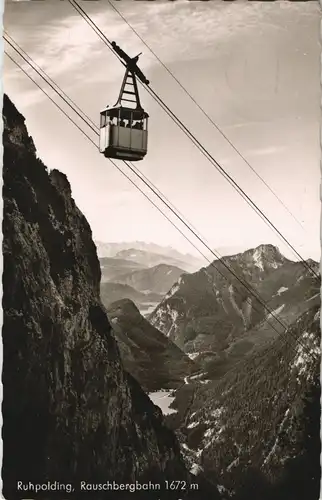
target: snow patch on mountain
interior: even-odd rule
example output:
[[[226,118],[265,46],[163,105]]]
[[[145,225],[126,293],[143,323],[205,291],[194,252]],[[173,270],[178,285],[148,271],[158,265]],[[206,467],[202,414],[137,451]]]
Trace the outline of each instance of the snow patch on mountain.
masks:
[[[288,287],[286,287],[282,286],[282,288],[281,286],[277,292],[277,295],[281,295],[283,293],[288,290]]]
[[[195,352],[193,353],[189,353],[187,354],[190,359],[193,360],[201,353],[199,352]]]
[[[277,436],[275,441],[270,451],[267,456],[264,460],[263,465],[264,466],[269,462],[270,462],[272,458],[276,455],[277,447],[279,446],[281,433],[285,430],[286,426],[286,425],[290,411],[290,409],[287,409],[280,425],[277,432]]]
[[[201,468],[199,464],[194,463],[190,470],[190,473],[196,476],[202,472],[203,472],[202,466]]]
[[[320,356],[320,346],[318,342],[314,333],[308,333],[306,330],[298,341],[296,347],[296,352],[294,360],[291,366],[291,370],[297,370],[297,379],[298,383],[301,383],[301,377],[305,377],[308,381],[313,376],[310,369],[312,364],[312,358],[315,356]]]
[[[274,317],[275,317],[279,314],[280,314],[283,309],[284,309],[285,305],[286,304],[282,304],[282,305],[275,309],[275,310],[268,314],[267,319]]]
[[[225,492],[229,492],[228,491],[224,486],[219,484],[218,486],[217,484],[217,489],[220,494],[224,494]]]
[[[254,262],[257,267],[262,271],[264,271],[263,260],[263,254],[260,248],[260,247],[256,249],[253,255]]]
[[[192,429],[197,427],[200,425],[207,426],[204,432],[204,436],[200,444],[200,447],[197,453],[197,456],[200,457],[203,451],[217,441],[219,442],[221,433],[224,431],[224,426],[222,422],[222,417],[224,413],[224,407],[218,407],[209,414],[208,418],[202,417],[199,420],[199,411],[192,413],[189,420],[189,424],[187,426],[188,429]]]
[[[177,322],[176,324],[179,314],[177,310],[171,309],[170,305],[168,303],[167,306],[166,312],[168,319],[172,322],[169,329],[168,328],[167,336],[169,336],[174,333],[176,332],[177,326]]]
[[[193,421],[195,422],[191,422],[187,427],[189,429],[190,429],[194,428],[198,426],[200,422],[198,421]]]
[[[238,457],[232,461],[228,466],[226,470],[228,471],[226,472],[230,472],[232,468],[237,466],[239,464],[240,458]]]
[[[240,309],[237,304],[235,300],[234,293],[234,289],[233,285],[230,284],[228,288],[230,297],[230,301],[234,309],[238,315],[239,315],[243,322],[245,330],[247,328],[251,310],[251,303],[249,303],[248,308],[246,303],[245,315],[243,309]]]
[[[189,379],[193,381],[201,379],[202,377],[206,375],[206,372],[201,372],[203,373],[199,373],[195,375],[188,377],[191,378]]]
[[[169,291],[164,297],[163,301],[167,300],[172,297],[175,293],[177,293],[180,288],[181,284],[182,286],[183,280],[181,276],[175,284],[174,284]]]

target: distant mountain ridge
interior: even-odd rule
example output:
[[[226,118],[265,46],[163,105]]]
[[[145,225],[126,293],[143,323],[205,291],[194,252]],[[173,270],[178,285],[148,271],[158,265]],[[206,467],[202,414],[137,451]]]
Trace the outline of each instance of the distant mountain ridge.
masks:
[[[102,258],[100,261],[102,277],[100,287],[102,300],[106,306],[117,300],[126,299],[132,299],[143,314],[149,314],[162,300],[165,293],[184,271],[176,267],[165,264],[159,264],[153,267],[145,268],[136,262],[124,259],[112,258]]]
[[[140,310],[141,314],[147,315],[155,306],[158,303],[162,300],[162,295],[151,292],[144,293],[139,291],[132,287],[126,284],[111,282],[105,282],[100,284],[100,293],[101,299],[105,307],[108,308],[114,302],[124,299],[128,299],[134,302],[137,308]]]
[[[115,300],[128,299],[134,300],[142,313],[149,314],[157,305],[162,300],[162,296],[182,274],[186,272],[184,269],[172,264],[177,260],[158,254],[131,248],[120,251],[113,257],[100,257],[101,275],[101,292],[104,297],[104,302],[109,304]],[[107,290],[109,290],[111,296],[108,299]]]
[[[136,262],[146,267],[153,267],[162,264],[164,264],[181,268],[185,271],[189,272],[195,265],[191,266],[190,262],[182,260],[177,259],[167,255],[131,248],[118,252],[115,256],[115,258],[128,259]]]
[[[200,268],[204,263],[203,259],[190,254],[184,254],[170,247],[163,247],[157,244],[141,242],[107,243],[95,241],[99,258],[110,257],[125,258],[139,262],[148,267],[147,261],[150,257],[151,265],[152,266],[163,263],[180,267],[188,272],[192,272]],[[138,258],[129,257],[136,252],[138,253]]]
[[[145,268],[145,266],[134,261],[128,259],[105,257],[100,259],[100,265],[102,274],[101,281],[102,282],[115,280],[115,278],[124,274],[132,272],[137,270],[141,270]]]
[[[183,270],[175,266],[161,263],[149,268],[141,270],[133,271],[117,277],[116,282],[129,285],[141,291],[153,291],[154,293],[165,294],[173,284],[173,283],[177,281],[181,275],[186,274]]]
[[[278,316],[287,324],[292,323],[303,312],[319,300],[319,281],[299,262],[293,262],[284,257],[274,245],[261,245],[256,248],[236,255],[225,257],[222,262],[217,261],[195,273],[181,276],[161,302],[149,317],[150,322],[159,329],[187,353],[207,357],[207,364],[211,363],[220,375],[246,353],[277,335],[281,327],[274,317]],[[272,317],[262,304],[224,267],[226,263],[238,277],[252,287],[273,313]],[[319,264],[313,263],[315,271],[319,272]]]

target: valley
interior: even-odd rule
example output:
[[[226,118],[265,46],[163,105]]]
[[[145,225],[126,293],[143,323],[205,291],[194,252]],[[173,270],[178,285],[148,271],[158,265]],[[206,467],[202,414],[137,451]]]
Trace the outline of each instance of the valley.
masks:
[[[172,263],[177,261],[172,257],[142,250],[128,249],[124,249],[118,252],[114,257],[100,257],[100,264],[102,276],[101,281],[101,298],[107,308],[112,302],[123,299],[129,299],[133,301],[144,316],[148,316],[162,300],[166,293],[185,271]],[[189,259],[188,262],[178,262],[189,269]],[[132,259],[137,258],[137,261]]]
[[[187,467],[193,475],[217,483],[217,490],[224,499],[246,500],[250,495],[267,500],[274,498],[285,500],[282,491],[291,490],[294,499],[300,499],[305,492],[296,480],[292,485],[290,473],[302,464],[303,470],[298,474],[315,499],[317,489],[315,478],[308,480],[307,471],[311,460],[317,460],[318,448],[311,457],[302,453],[301,446],[307,436],[306,418],[312,419],[311,408],[319,408],[318,396],[320,347],[320,292],[319,266],[315,261],[295,262],[285,258],[273,244],[261,246],[224,258],[224,262],[218,261],[193,273],[182,273],[164,295],[151,314],[145,316],[144,324],[155,327],[148,336],[151,342],[157,331],[174,346],[193,363],[194,369],[189,373],[182,371],[179,386],[175,386],[173,380],[153,387],[150,382],[157,379],[166,365],[164,361],[158,366],[153,360],[153,368],[145,365],[149,389],[141,378],[144,370],[135,375],[146,390],[152,400],[162,410],[169,428],[176,432]],[[129,350],[127,356],[138,348],[141,355],[153,356],[153,349],[145,344],[143,330],[136,337],[136,347],[132,344],[134,328],[137,320],[129,316],[126,328],[123,322],[122,333],[114,328],[119,343],[125,331]],[[127,367],[133,375],[142,364],[137,357],[135,365]],[[124,315],[117,312],[115,303],[112,322]],[[233,270],[234,276],[227,272],[226,266]],[[249,290],[242,284],[248,282]]]

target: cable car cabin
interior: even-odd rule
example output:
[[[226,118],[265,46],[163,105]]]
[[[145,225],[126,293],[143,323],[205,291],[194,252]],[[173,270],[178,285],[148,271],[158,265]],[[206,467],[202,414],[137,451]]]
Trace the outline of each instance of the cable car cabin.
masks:
[[[143,159],[147,153],[148,133],[148,115],[141,106],[136,78],[136,75],[142,82],[148,86],[149,82],[138,67],[137,62],[140,54],[135,57],[131,58],[114,42],[112,42],[113,48],[116,52],[125,62],[126,69],[118,99],[115,105],[111,108],[107,107],[100,114],[100,143],[99,150],[105,157],[123,160],[138,161]]]
[[[119,105],[113,107],[104,109],[100,114],[100,151],[105,157],[123,160],[136,161],[142,160],[145,156],[147,152],[148,132],[148,114],[142,109],[137,109],[127,108]]]

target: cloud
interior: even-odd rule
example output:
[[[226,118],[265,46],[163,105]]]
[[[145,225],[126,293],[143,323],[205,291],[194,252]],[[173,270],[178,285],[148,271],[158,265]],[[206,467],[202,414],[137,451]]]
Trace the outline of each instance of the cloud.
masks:
[[[134,28],[166,64],[188,59],[192,60],[213,59],[222,55],[226,39],[257,32],[260,23],[261,28],[278,17],[274,6],[254,3],[230,4],[223,2],[214,7],[212,2],[204,3],[200,9],[199,2],[177,1],[173,2],[114,2],[116,7]],[[123,68],[97,35],[79,14],[66,2],[59,2],[59,9],[55,1],[47,12],[52,12],[53,16],[47,15],[49,22],[41,22],[32,29],[26,29],[23,20],[18,20],[16,10],[12,10],[11,17],[15,30],[19,33],[18,42],[51,77],[65,86],[72,80],[76,84],[84,82],[93,84],[98,83],[119,81],[123,73]],[[100,2],[93,2],[90,6],[85,3],[83,7],[102,31],[111,40],[116,40],[130,55],[143,51],[145,56],[141,61],[143,71],[147,71],[152,66],[158,64],[154,57],[110,5]],[[44,7],[40,6],[33,10],[41,18],[44,14]],[[38,92],[34,92],[30,102],[35,102],[36,94],[40,100],[44,97]],[[6,78],[11,78],[13,70],[9,69],[6,73]],[[57,11],[62,18],[56,19],[54,15]],[[290,9],[284,5],[281,9]],[[22,28],[18,29],[21,22]]]
[[[270,146],[263,148],[249,151],[248,154],[250,156],[263,156],[272,155],[280,153],[286,149],[284,146]]]
[[[163,54],[167,61],[189,56],[189,59],[208,57],[207,49],[216,50],[215,43],[226,38],[239,36],[241,31],[248,30],[251,26],[255,27],[264,14],[265,10],[254,4],[250,6],[244,3],[240,5],[217,4],[214,9],[211,1],[200,8],[199,2],[177,1],[171,2],[145,4],[144,11],[133,6],[134,2],[122,4],[117,2],[118,9],[143,38],[147,38],[153,47]]]
[[[253,155],[265,177],[268,171],[271,179],[288,183],[294,169],[294,147],[289,144],[313,122],[310,114],[301,126],[293,121],[293,115],[300,114],[299,103],[312,108],[318,94],[318,81],[314,80],[314,59],[318,60],[316,46],[317,34],[312,23],[303,20],[302,12],[316,9],[311,2],[296,5],[291,2],[270,3],[256,2],[243,3],[170,1],[154,2],[114,2],[117,7],[143,38],[216,121],[246,157]],[[166,225],[163,237],[160,232],[162,217],[147,209],[148,202],[138,193],[119,175],[114,177],[108,163],[101,167],[103,160],[94,152],[87,153],[87,144],[80,139],[76,149],[72,141],[66,146],[65,121],[41,92],[35,89],[22,73],[14,71],[12,63],[6,62],[5,84],[24,113],[27,106],[32,107],[26,115],[33,128],[32,133],[39,148],[46,152],[49,164],[57,163],[59,150],[64,158],[63,169],[78,189],[78,202],[91,217],[95,230],[112,238],[130,239],[132,231],[140,231],[140,238],[165,238],[167,243],[180,242]],[[85,21],[66,2],[31,2],[25,7],[26,16],[19,13],[17,4],[12,11],[8,31],[37,63],[94,119],[105,96],[116,97],[124,69]],[[253,243],[252,236],[267,240],[264,228],[256,224],[232,190],[225,192],[223,179],[218,177],[216,183],[209,183],[209,166],[190,150],[181,148],[183,141],[177,132],[172,134],[172,129],[152,102],[144,98],[151,117],[150,153],[144,163],[144,170],[180,207],[209,238],[212,244],[233,245],[239,237],[246,247]],[[213,135],[213,130],[202,117],[195,123],[195,108],[188,107],[186,98],[157,64],[154,58],[127,25],[106,2],[81,2],[84,8],[110,40],[114,39],[131,55],[142,51],[141,64],[160,94],[184,122],[191,120],[191,127],[207,146],[207,142],[234,177],[238,176],[251,196],[261,196],[261,192],[246,172],[233,152]],[[300,197],[302,184],[316,185],[315,176],[298,168],[298,183],[283,193],[283,199],[289,206]],[[208,210],[220,205],[222,198],[229,209],[224,224],[206,223]],[[280,57],[280,92],[276,97],[270,89],[276,54]],[[296,48],[295,40],[300,45],[304,39],[308,62],[303,67],[302,59],[293,55]],[[303,161],[308,166],[308,159],[317,157],[310,143],[302,148]],[[311,205],[303,202],[303,214],[309,221],[316,207],[314,200]],[[94,195],[91,199],[88,177],[80,172],[79,164],[90,169]],[[98,215],[97,206],[107,207],[106,214],[113,214],[108,230],[106,220]],[[273,158],[286,146],[287,150],[283,157],[283,172]],[[261,198],[265,212],[275,205]],[[229,87],[224,76],[227,66],[228,80],[234,84]],[[241,227],[237,236],[228,228]],[[39,101],[43,115],[39,118]],[[194,206],[188,193],[193,193]],[[247,59],[248,67],[244,69],[244,59]],[[137,220],[144,221],[136,228]],[[53,144],[51,130],[56,137]],[[314,14],[317,25],[319,17]]]

